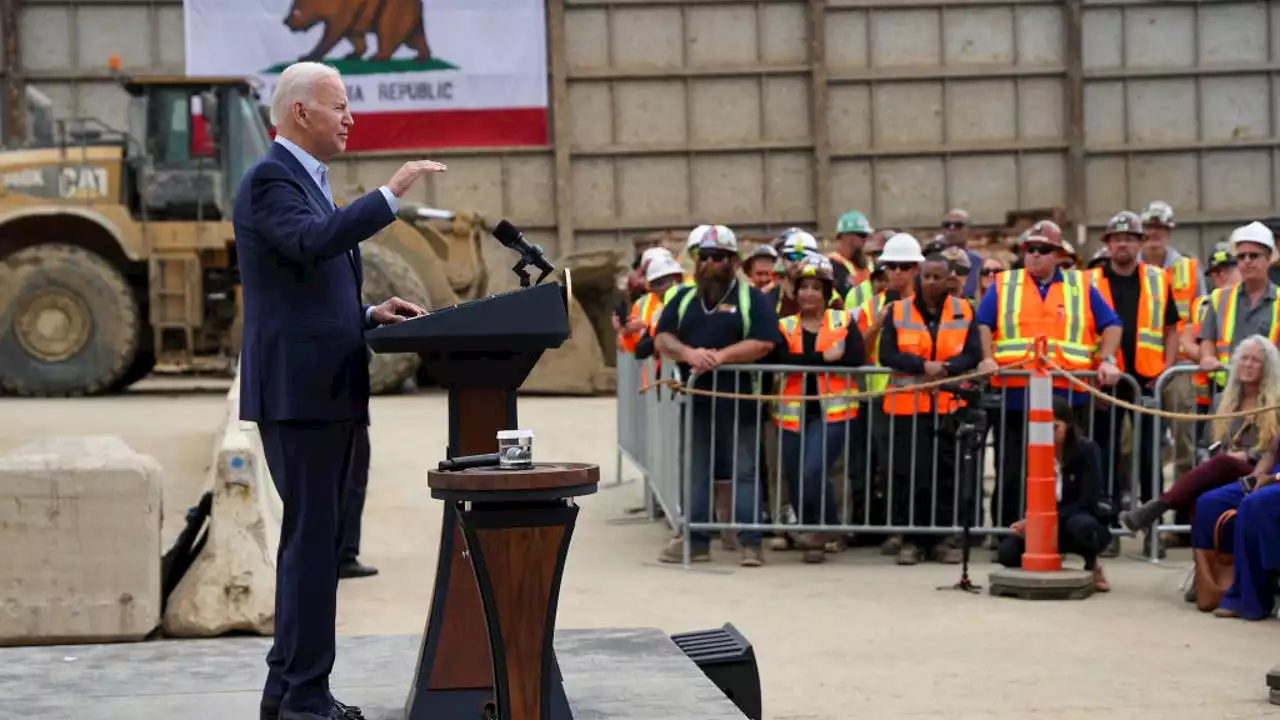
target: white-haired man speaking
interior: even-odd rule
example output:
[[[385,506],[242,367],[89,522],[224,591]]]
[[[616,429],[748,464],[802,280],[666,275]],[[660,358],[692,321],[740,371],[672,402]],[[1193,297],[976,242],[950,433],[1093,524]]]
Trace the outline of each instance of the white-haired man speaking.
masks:
[[[433,161],[406,162],[384,185],[339,209],[333,203],[326,163],[343,151],[353,126],[345,86],[334,68],[304,61],[284,69],[275,88],[271,110],[278,137],[265,157],[247,172],[235,196],[233,223],[244,301],[244,336],[241,360],[241,420],[257,422],[268,466],[284,505],[277,569],[274,643],[267,657],[268,673],[261,705],[261,717],[267,720],[360,720],[360,710],[337,701],[329,691],[329,676],[335,660],[335,622],[341,522],[352,474],[352,456],[357,434],[368,422],[369,378],[364,330],[424,314],[425,309],[395,297],[375,306],[361,305],[362,264],[359,245],[395,220],[398,199],[424,174],[446,170]]]

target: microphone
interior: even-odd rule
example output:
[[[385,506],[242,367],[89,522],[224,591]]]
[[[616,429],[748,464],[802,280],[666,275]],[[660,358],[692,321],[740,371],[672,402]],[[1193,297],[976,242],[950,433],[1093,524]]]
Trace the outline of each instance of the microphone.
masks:
[[[521,231],[509,222],[503,218],[493,229],[492,234],[502,245],[520,254],[521,260],[513,269],[521,278],[523,284],[527,284],[528,275],[524,270],[525,266],[532,265],[542,271],[536,282],[541,283],[545,277],[554,271],[554,266],[547,260],[541,247],[529,243]]]

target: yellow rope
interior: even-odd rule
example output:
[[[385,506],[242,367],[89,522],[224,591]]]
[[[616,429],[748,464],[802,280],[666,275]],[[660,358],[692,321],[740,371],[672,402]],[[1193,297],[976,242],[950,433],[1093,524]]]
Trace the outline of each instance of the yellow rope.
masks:
[[[675,380],[662,380],[637,391],[637,395],[652,391],[660,387],[669,387],[671,391],[693,396],[714,397],[725,399],[760,401],[804,401],[840,398],[854,401],[871,399],[895,394],[928,391],[946,384],[961,383],[980,379],[1019,368],[1034,361],[1035,357],[1028,357],[1016,363],[1001,367],[995,371],[976,371],[961,375],[907,386],[889,387],[883,390],[856,391],[851,390],[813,395],[793,395],[727,392],[694,388]],[[1280,404],[1266,407],[1204,415],[1193,413],[1182,413],[1142,406],[1119,399],[1073,375],[1048,356],[1042,356],[1038,359],[1052,370],[1062,374],[1069,382],[1101,400],[1136,413],[1152,415],[1169,420],[1182,421],[1208,421],[1252,416],[1266,412],[1280,411]]]

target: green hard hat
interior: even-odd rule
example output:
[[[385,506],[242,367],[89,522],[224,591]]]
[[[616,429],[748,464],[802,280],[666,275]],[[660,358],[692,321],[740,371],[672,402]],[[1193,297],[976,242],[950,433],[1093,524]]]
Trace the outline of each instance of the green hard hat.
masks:
[[[858,211],[851,211],[845,213],[839,218],[836,229],[836,234],[853,233],[868,235],[875,231],[864,214]]]

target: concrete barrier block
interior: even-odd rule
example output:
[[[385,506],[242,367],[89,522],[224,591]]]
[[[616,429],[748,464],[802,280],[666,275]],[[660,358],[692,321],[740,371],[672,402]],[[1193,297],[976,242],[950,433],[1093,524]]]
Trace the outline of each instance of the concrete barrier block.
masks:
[[[165,634],[175,637],[210,637],[232,632],[269,634],[273,632],[276,553],[279,541],[282,512],[281,501],[272,482],[255,423],[239,421],[238,392],[239,376],[228,393],[228,414],[224,429],[214,447],[209,486],[214,494],[205,547],[171,594],[164,616]]]
[[[0,565],[0,645],[79,643],[142,640],[159,625],[161,602],[160,574],[162,490],[161,467],[153,458],[136,453],[118,437],[111,436],[51,437],[31,442],[0,458],[0,543],[5,559]]]

